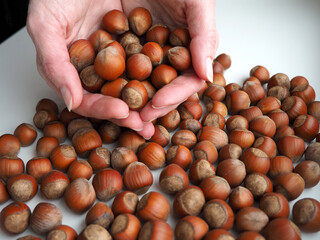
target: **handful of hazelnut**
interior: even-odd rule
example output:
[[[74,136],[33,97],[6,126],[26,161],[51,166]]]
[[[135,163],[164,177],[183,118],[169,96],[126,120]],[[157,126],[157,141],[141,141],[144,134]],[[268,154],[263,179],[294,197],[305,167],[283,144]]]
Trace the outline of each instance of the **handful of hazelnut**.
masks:
[[[169,83],[178,76],[179,72],[186,70],[191,67],[191,58],[189,49],[190,37],[187,29],[178,28],[171,32],[168,27],[162,24],[156,24],[152,25],[152,18],[148,10],[141,7],[132,10],[128,17],[122,12],[118,10],[112,10],[104,15],[102,22],[103,29],[99,29],[92,33],[88,40],[84,39],[80,39],[73,42],[69,49],[70,60],[79,73],[83,88],[90,92],[99,92],[104,95],[120,98],[127,103],[131,110],[139,110],[145,106],[148,100],[155,94],[156,90]],[[115,36],[113,40],[111,33]]]

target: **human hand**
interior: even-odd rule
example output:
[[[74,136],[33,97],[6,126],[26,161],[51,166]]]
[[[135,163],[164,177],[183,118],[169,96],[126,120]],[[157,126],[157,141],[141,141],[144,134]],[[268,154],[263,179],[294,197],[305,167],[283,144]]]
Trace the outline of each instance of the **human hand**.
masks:
[[[188,28],[191,37],[190,48],[192,58],[192,62],[194,71],[188,71],[179,76],[169,84],[158,90],[149,103],[141,110],[140,115],[144,122],[149,122],[165,114],[174,109],[191,95],[199,91],[203,85],[205,80],[213,81],[213,74],[212,65],[218,44],[218,34],[216,30],[215,19],[215,0],[203,1],[181,0],[160,0],[156,1],[140,0],[122,0],[123,9],[126,15],[133,9],[139,6],[143,6],[149,10],[153,19],[153,24],[158,23],[162,23],[166,25],[172,30],[179,27]]]
[[[71,1],[40,1],[30,0],[27,24],[28,31],[36,46],[38,70],[47,82],[64,100],[68,108],[73,110],[81,115],[103,119],[108,119],[119,125],[128,127],[137,131],[146,138],[152,137],[154,130],[153,126],[149,121],[168,112],[176,107],[186,98],[199,90],[203,82],[194,74],[179,77],[168,86],[160,90],[153,99],[140,113],[129,110],[127,106],[122,100],[101,95],[89,93],[83,90],[78,74],[74,67],[70,62],[68,51],[68,47],[75,39],[88,38],[92,32],[100,27],[102,16],[107,12],[113,9],[123,10],[127,13],[136,6],[143,6],[150,9],[155,21],[162,22],[173,28],[180,26],[193,26],[191,19],[204,9],[199,6],[189,13],[187,8],[183,8],[182,3],[180,5],[182,15],[175,18],[168,17],[169,15],[176,16],[174,12],[177,6],[168,7],[168,12],[163,15],[163,9],[156,0],[150,4],[145,1],[122,1],[122,6],[120,1],[93,0]],[[194,61],[200,64],[194,64],[194,69],[201,78],[207,79],[205,61],[197,61],[206,57],[198,53],[194,55],[194,51],[199,51],[199,47],[192,47],[200,43],[200,52],[204,53],[202,48],[204,39],[208,42],[207,33],[201,35],[195,31],[191,31],[192,42],[190,46]],[[206,17],[197,23],[206,27],[209,20],[209,26],[213,25],[213,30],[208,32],[211,37],[216,38],[214,23]],[[207,53],[210,59],[213,59],[216,44],[215,40]],[[210,3],[210,9],[214,8],[214,2]],[[161,5],[167,1],[160,1]],[[208,76],[212,75],[209,71]]]
[[[126,103],[119,99],[106,96],[99,94],[93,94],[83,90],[78,73],[71,63],[68,51],[68,47],[77,39],[88,39],[91,33],[101,27],[101,21],[104,14],[113,9],[118,9],[122,11],[121,1],[93,0],[78,0],[66,1],[60,0],[56,1],[44,0],[43,1],[31,0],[29,5],[29,9],[27,23],[27,29],[35,45],[37,53],[37,64],[39,72],[47,82],[49,86],[53,88],[59,96],[63,98],[69,110],[72,110],[81,115],[91,117],[102,119],[108,119],[119,125],[128,127],[137,131],[146,130],[141,135],[149,139],[153,133],[153,127],[151,123],[143,123],[138,112],[130,111]]]

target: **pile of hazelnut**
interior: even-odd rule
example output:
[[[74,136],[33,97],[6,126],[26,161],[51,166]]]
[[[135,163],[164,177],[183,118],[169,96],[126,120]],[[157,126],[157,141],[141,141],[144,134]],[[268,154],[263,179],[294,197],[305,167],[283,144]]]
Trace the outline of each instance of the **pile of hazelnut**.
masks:
[[[201,91],[191,96],[177,108],[154,122],[156,131],[153,137],[147,141],[133,130],[122,128],[109,121],[86,118],[66,109],[59,112],[57,104],[49,99],[43,99],[38,102],[33,120],[34,124],[23,123],[16,128],[13,134],[3,134],[0,138],[0,205],[12,199],[7,206],[1,207],[0,222],[2,230],[11,234],[21,234],[30,226],[34,233],[48,239],[143,239],[203,239],[207,240],[222,239],[291,239],[301,239],[301,231],[317,233],[320,229],[320,203],[314,198],[299,199],[290,210],[289,202],[298,198],[304,189],[316,186],[320,179],[320,137],[319,132],[320,102],[315,100],[315,92],[306,78],[299,76],[290,79],[286,74],[278,73],[270,77],[268,69],[260,65],[251,69],[250,76],[241,86],[236,83],[227,84],[223,72],[231,66],[231,58],[226,54],[221,54],[213,62],[213,83],[207,82]],[[171,32],[165,25],[153,24],[149,12],[143,8],[136,8],[126,17],[122,12],[115,10],[108,12],[103,18],[103,30],[96,30],[88,40],[77,40],[70,48],[70,59],[79,72],[85,90],[121,98],[134,110],[140,110],[158,89],[172,81],[182,71],[191,67],[191,61],[188,45],[190,40],[187,29],[177,29]],[[86,227],[79,233],[69,226],[62,224],[63,213],[50,200],[64,198],[66,206],[73,212],[85,215]],[[18,156],[20,148],[29,146],[36,141],[36,156],[25,163]],[[39,188],[42,197],[48,200],[40,203],[31,211],[26,203],[37,194]],[[161,192],[148,191],[155,181],[151,170],[162,169],[158,181]],[[176,219],[176,226],[170,226],[166,221],[171,213]],[[109,33],[121,35],[119,42],[112,39]],[[166,197],[167,193],[174,198],[172,207]],[[18,239],[42,239],[29,235]],[[108,149],[109,144],[117,144],[113,150]],[[105,204],[107,200],[112,200],[112,206]],[[43,135],[38,138],[39,130]],[[147,41],[142,47],[141,41]],[[292,211],[292,220],[288,218]],[[168,38],[171,46],[167,45]]]

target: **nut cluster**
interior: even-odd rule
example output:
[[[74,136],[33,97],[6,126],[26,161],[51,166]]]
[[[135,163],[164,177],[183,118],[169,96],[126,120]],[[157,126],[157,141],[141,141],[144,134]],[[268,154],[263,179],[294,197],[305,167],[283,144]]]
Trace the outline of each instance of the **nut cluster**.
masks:
[[[300,76],[290,79],[286,74],[278,73],[270,77],[268,69],[260,65],[251,69],[249,78],[241,85],[234,83],[227,84],[223,74],[231,65],[231,57],[223,53],[213,61],[214,83],[206,83],[200,91],[189,98],[177,108],[154,122],[156,131],[153,137],[147,141],[132,130],[120,127],[109,121],[83,117],[64,108],[60,113],[57,104],[49,99],[43,99],[38,102],[32,124],[24,123],[18,126],[13,133],[0,135],[0,205],[12,198],[12,202],[0,210],[0,226],[8,234],[20,234],[30,227],[36,235],[46,236],[46,239],[163,239],[237,239],[229,230],[235,229],[238,239],[301,239],[301,232],[320,232],[320,204],[316,199],[308,198],[300,199],[293,205],[291,221],[289,202],[300,197],[304,189],[316,186],[320,179],[320,136],[319,132],[320,104],[315,99],[315,92],[306,78]],[[155,91],[174,79],[178,74],[191,66],[191,58],[188,48],[190,37],[186,29],[176,29],[172,31],[162,24],[152,24],[151,14],[145,8],[136,8],[127,16],[116,9],[106,13],[102,21],[103,28],[94,32],[88,40],[81,39],[73,43],[69,50],[70,60],[78,71],[84,88],[88,91],[121,98],[134,110],[140,110]],[[63,214],[58,207],[51,203],[51,199],[63,199],[71,211],[84,215],[85,228],[78,232],[63,223]],[[18,156],[20,148],[29,146],[36,141],[36,155],[25,163]],[[37,194],[39,187],[41,196],[48,201],[39,203],[32,212],[26,203]],[[171,213],[178,221],[174,228],[166,222]],[[148,191],[155,181],[159,182],[159,191]],[[161,169],[159,179],[155,180],[152,172],[156,169]],[[110,34],[117,34],[120,38],[114,41]],[[40,239],[33,236],[27,236],[19,239]],[[111,207],[106,204],[107,200],[113,201]],[[109,149],[110,144],[116,144],[115,149]],[[171,196],[173,200],[171,207],[168,200]]]
[[[192,64],[191,57],[189,49],[190,37],[187,29],[178,28],[171,32],[168,27],[162,24],[153,24],[151,15],[147,9],[139,7],[131,11],[128,17],[119,10],[113,10],[105,14],[102,20],[103,29],[99,29],[92,33],[89,39],[80,39],[73,42],[69,49],[70,60],[77,70],[82,83],[83,88],[92,93],[100,93],[104,95],[119,98],[126,102],[130,109],[137,111],[143,108],[156,91],[172,81],[182,72],[190,68]]]

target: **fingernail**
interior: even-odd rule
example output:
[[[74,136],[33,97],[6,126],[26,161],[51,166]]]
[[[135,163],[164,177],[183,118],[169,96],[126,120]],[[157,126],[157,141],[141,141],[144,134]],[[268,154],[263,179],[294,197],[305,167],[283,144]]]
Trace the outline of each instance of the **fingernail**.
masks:
[[[149,138],[145,138],[145,140],[150,140],[151,138],[150,136]]]
[[[60,91],[63,99],[65,103],[68,110],[71,111],[72,109],[72,98],[71,94],[69,90],[66,86],[64,86],[60,88]]]
[[[212,59],[208,57],[206,60],[206,71],[207,79],[211,82],[213,82],[213,69],[212,64],[213,60]]]
[[[154,121],[156,119],[152,119],[148,121],[143,121],[144,124],[150,123]]]
[[[152,105],[152,108],[155,109],[162,109],[168,107],[166,106],[161,106],[159,107]]]
[[[143,130],[143,128],[139,129],[137,129],[131,128],[135,131],[138,132]]]
[[[129,113],[126,113],[128,114],[122,117],[116,118],[119,119],[125,119],[129,117]]]

